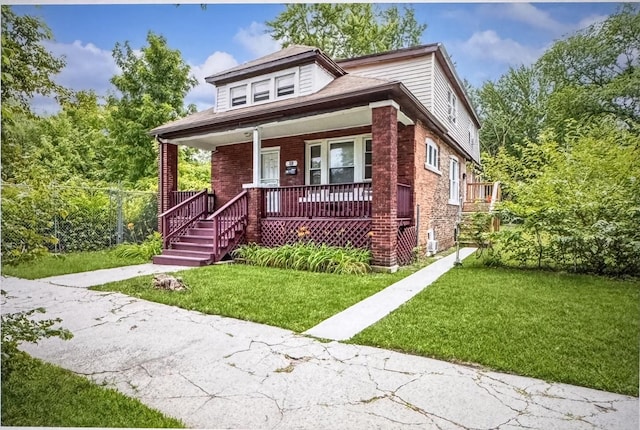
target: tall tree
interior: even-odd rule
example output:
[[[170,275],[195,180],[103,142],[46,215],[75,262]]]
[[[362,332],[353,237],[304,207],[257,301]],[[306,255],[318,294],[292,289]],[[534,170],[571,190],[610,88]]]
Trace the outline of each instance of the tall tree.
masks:
[[[368,3],[322,3],[310,4],[298,3],[287,5],[285,10],[273,20],[266,23],[272,37],[281,42],[284,47],[294,44],[300,44],[318,47],[334,58],[345,58],[381,52],[420,44],[420,39],[427,26],[416,21],[413,8],[405,7],[402,12],[395,5],[384,9]]]
[[[555,94],[551,101],[551,111],[563,110],[574,118],[604,114],[612,114],[630,126],[638,126],[640,122],[640,4],[625,4],[620,7],[617,13],[600,23],[595,23],[566,39],[557,42],[538,60],[538,66],[550,82]]]
[[[128,42],[116,44],[113,52],[114,60],[123,72],[110,80],[121,95],[109,97],[110,116],[109,127],[110,137],[113,141],[115,154],[111,168],[113,180],[127,180],[133,183],[143,178],[154,176],[157,170],[157,145],[147,133],[152,128],[185,115],[195,108],[191,106],[185,109],[184,99],[188,91],[198,83],[190,73],[190,68],[183,60],[180,51],[169,48],[165,37],[149,32],[147,36],[147,45],[138,53],[133,50]]]
[[[42,42],[53,38],[51,31],[41,19],[29,15],[19,16],[14,13],[10,6],[2,5],[1,10],[2,23],[1,44],[1,59],[2,63],[1,82],[2,116],[10,113],[7,109],[11,107],[18,107],[29,112],[29,104],[34,94],[48,95],[60,93],[64,89],[53,81],[52,76],[60,72],[65,64],[64,59],[56,57],[43,46]]]

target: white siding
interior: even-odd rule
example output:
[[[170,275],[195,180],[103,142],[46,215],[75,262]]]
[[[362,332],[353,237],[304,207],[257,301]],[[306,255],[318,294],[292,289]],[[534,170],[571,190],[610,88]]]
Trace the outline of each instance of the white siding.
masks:
[[[401,81],[416,97],[422,104],[430,110],[432,110],[431,101],[431,65],[433,61],[433,54],[398,61],[376,64],[372,64],[344,69],[349,73],[367,77],[385,79],[391,81]]]
[[[219,112],[223,111],[227,109],[228,101],[228,90],[226,86],[222,86],[224,87],[216,88],[216,111]]]
[[[313,88],[312,92],[317,92],[323,88],[335,79],[335,77],[320,65],[314,65],[315,75]]]
[[[461,101],[461,94],[456,93],[457,101],[457,116],[455,124],[448,121],[448,103],[447,92],[449,88],[455,88],[450,83],[439,63],[436,61],[434,65],[434,108],[432,111],[436,117],[448,128],[449,134],[479,162],[478,130],[472,119],[471,115],[467,109]],[[475,144],[472,148],[469,143],[469,133],[470,127],[473,132],[475,137]]]
[[[309,94],[313,92],[314,71],[314,67],[317,67],[314,63],[300,66],[299,80],[299,95],[305,95]]]

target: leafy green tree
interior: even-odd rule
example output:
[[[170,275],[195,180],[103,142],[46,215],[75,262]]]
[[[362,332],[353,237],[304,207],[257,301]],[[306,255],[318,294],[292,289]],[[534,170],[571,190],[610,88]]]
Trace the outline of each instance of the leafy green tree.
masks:
[[[12,113],[9,109],[16,106],[26,111],[30,110],[29,104],[32,97],[37,94],[46,95],[57,94],[65,90],[52,80],[52,76],[60,72],[65,64],[64,59],[56,57],[43,46],[42,42],[53,38],[51,31],[41,19],[31,16],[19,16],[14,13],[10,6],[2,5],[1,10],[2,21],[1,46],[1,59],[2,63],[1,82],[2,115],[3,120]]]
[[[567,124],[568,133],[564,144],[558,143],[551,134],[544,135],[536,147],[539,159],[544,159],[535,176],[526,181],[513,181],[508,184],[514,199],[504,204],[506,215],[519,221],[517,227],[500,234],[504,261],[514,258],[523,264],[602,274],[622,275],[640,273],[640,163],[640,137],[620,125],[614,115],[594,121],[586,126],[574,121]]]
[[[483,151],[493,156],[502,148],[510,154],[520,155],[526,142],[536,140],[544,125],[549,94],[549,87],[543,75],[534,67],[521,66],[517,68],[510,68],[508,72],[495,82],[487,82],[477,92],[477,102],[479,106],[479,114],[484,121],[479,135]]]
[[[300,44],[318,47],[334,58],[346,58],[391,50],[420,44],[420,39],[427,26],[416,21],[413,8],[405,7],[402,13],[396,5],[385,9],[366,3],[322,3],[310,4],[298,3],[287,5],[285,10],[273,20],[266,23],[272,37],[281,42],[284,47],[294,44]]]
[[[637,127],[640,123],[640,35],[640,6],[636,4],[624,4],[616,13],[601,23],[595,23],[566,39],[557,42],[538,60],[538,66],[549,81],[554,92],[549,105],[551,126],[561,127],[563,122],[568,116],[572,118],[588,118],[603,114],[611,114],[631,127]]]
[[[133,50],[128,42],[116,44],[112,54],[122,73],[113,77],[111,81],[119,93],[119,97],[114,95],[109,98],[110,115],[108,124],[109,136],[113,141],[113,154],[111,158],[110,168],[112,180],[127,180],[133,183],[145,177],[155,177],[157,170],[157,150],[156,143],[148,134],[149,130],[166,122],[177,119],[194,110],[193,105],[185,109],[184,98],[187,93],[198,82],[191,76],[189,66],[184,62],[179,51],[169,48],[165,37],[149,32],[147,36],[147,45],[138,53]]]

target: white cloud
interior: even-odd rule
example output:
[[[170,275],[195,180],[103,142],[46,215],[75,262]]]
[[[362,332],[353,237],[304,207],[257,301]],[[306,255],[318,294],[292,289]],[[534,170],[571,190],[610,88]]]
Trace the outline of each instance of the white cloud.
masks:
[[[478,59],[498,62],[510,65],[530,64],[537,60],[543,51],[542,49],[537,49],[523,45],[518,42],[508,38],[503,40],[493,29],[474,33],[469,39],[460,44],[461,51],[465,54]]]
[[[505,5],[501,13],[507,18],[527,24],[534,28],[538,28],[554,32],[555,33],[560,33],[567,29],[567,25],[556,20],[546,11],[536,8],[535,6],[528,3],[510,3]]]
[[[248,28],[241,28],[234,36],[233,40],[241,45],[256,57],[261,57],[279,50],[281,47],[280,43],[273,39],[271,37],[266,31],[266,27],[264,24],[253,21]]]
[[[214,86],[205,82],[205,77],[238,65],[237,61],[231,54],[224,52],[216,51],[207,58],[203,64],[197,65],[190,64],[192,74],[198,81],[198,85],[191,90],[187,95],[185,99],[185,104],[187,105],[192,103],[196,105],[199,111],[213,106],[215,98],[215,90]]]
[[[91,89],[100,95],[105,95],[107,91],[111,86],[109,81],[111,77],[120,72],[113,59],[111,51],[101,49],[90,43],[83,44],[82,41],[77,40],[70,44],[65,44],[54,42],[47,42],[45,47],[57,56],[65,55],[66,66],[54,79],[62,86],[76,90],[86,90]]]

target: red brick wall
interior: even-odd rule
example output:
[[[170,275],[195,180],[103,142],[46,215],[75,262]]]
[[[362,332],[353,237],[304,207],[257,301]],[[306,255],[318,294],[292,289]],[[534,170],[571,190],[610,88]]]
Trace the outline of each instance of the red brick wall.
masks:
[[[462,173],[466,171],[464,156],[457,153],[423,125],[419,122],[415,127],[415,158],[414,163],[415,171],[414,202],[420,205],[420,215],[418,236],[420,245],[426,247],[428,229],[433,229],[439,244],[439,250],[443,250],[454,245],[454,230],[459,207],[455,205],[448,204],[449,196],[449,163],[450,155],[457,156],[460,166],[460,189],[463,190]],[[438,144],[440,152],[440,174],[434,172],[425,168],[426,156],[426,148],[425,143],[428,136]]]
[[[414,180],[415,168],[414,162],[415,150],[414,138],[415,126],[404,126],[398,123],[398,175],[397,173],[398,183],[412,185]]]
[[[161,170],[159,173],[159,178],[158,209],[160,213],[164,212],[170,208],[170,193],[177,190],[178,172],[178,146],[173,144],[163,143],[165,144],[159,144],[159,166],[161,166]]]
[[[373,265],[384,267],[392,267],[397,265],[397,189],[398,167],[398,142],[397,109],[391,106],[385,106],[372,109],[372,138],[374,151],[372,171],[372,189],[373,193],[372,208],[372,231],[373,235],[371,246]]]
[[[212,153],[211,162],[212,179],[211,185],[216,195],[216,209],[223,205],[242,191],[242,184],[253,183],[252,141],[244,143],[218,147],[216,151]],[[262,148],[280,146],[280,182],[281,186],[305,185],[305,141],[333,138],[337,137],[370,133],[371,126],[354,128],[273,139],[266,139],[262,141]],[[297,175],[285,175],[285,161],[294,160],[298,162]]]

